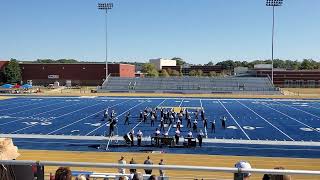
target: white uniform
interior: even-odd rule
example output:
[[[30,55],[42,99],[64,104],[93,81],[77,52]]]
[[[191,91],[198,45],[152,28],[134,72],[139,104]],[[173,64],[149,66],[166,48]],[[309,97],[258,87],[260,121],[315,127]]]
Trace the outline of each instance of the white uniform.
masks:
[[[119,168],[118,171],[120,173],[125,174],[125,168]],[[123,159],[122,161],[121,159],[117,161],[119,162],[117,163],[122,164],[126,164],[126,161]]]

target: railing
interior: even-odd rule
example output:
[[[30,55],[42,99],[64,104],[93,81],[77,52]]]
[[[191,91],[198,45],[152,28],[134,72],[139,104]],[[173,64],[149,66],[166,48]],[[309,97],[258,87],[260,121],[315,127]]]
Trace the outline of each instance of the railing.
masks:
[[[270,77],[268,73],[267,76],[267,77],[272,87],[273,86],[274,88],[274,84],[273,81]]]
[[[194,171],[213,172],[236,173],[254,173],[263,174],[286,175],[302,175],[319,176],[320,179],[320,171],[301,170],[297,170],[263,169],[246,169],[240,168],[218,167],[196,166],[169,165],[156,165],[134,164],[127,164],[105,163],[100,163],[68,162],[46,161],[34,161],[14,160],[3,161],[3,159],[0,163],[0,164],[7,165],[24,165],[47,166],[59,166],[80,167],[103,168],[117,168],[140,169],[155,169],[166,170],[189,171]]]
[[[111,74],[108,74],[108,75],[102,85],[102,87],[106,87],[108,82],[108,80]]]

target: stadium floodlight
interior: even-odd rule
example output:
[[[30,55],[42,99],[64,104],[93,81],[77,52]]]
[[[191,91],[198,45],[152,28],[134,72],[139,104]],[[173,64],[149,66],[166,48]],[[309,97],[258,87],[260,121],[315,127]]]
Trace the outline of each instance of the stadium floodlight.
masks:
[[[113,7],[113,3],[98,3],[98,9],[102,9],[106,10],[114,8]]]
[[[108,36],[107,25],[107,14],[108,10],[112,9],[113,7],[113,3],[98,3],[98,9],[103,10],[105,10],[106,14],[105,12],[105,18],[106,34],[106,65],[105,69],[106,67],[106,72],[105,79],[107,79],[108,75],[108,45],[107,41],[108,37],[107,34]]]
[[[274,7],[277,6],[282,6],[283,2],[283,0],[266,0],[266,6],[272,6],[273,11],[272,30],[272,60],[271,58],[272,62],[271,77],[272,82],[273,84],[274,74],[274,64],[273,60],[274,50],[273,51],[274,47]]]
[[[281,6],[283,2],[283,0],[267,0],[266,2],[266,6]]]

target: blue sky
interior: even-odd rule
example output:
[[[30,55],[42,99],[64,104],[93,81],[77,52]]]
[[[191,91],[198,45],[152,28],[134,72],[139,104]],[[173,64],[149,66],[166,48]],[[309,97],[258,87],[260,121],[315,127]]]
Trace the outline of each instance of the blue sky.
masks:
[[[161,57],[165,58],[180,57],[191,63],[206,63],[210,61],[216,62],[228,59],[244,60],[267,59],[271,57],[271,39],[272,9],[265,6],[265,0],[146,0],[113,0],[114,8],[108,13],[109,53],[109,59],[113,61],[123,60],[144,62],[151,58]],[[0,0],[0,59],[16,58],[20,60],[34,60],[40,58],[71,58],[86,61],[103,61],[105,57],[105,32],[104,13],[99,11],[96,7],[98,1],[90,0],[56,0],[52,1],[46,0]],[[284,0],[284,6],[276,8],[275,53],[275,58],[299,60],[303,58],[312,58],[320,61],[320,0]]]

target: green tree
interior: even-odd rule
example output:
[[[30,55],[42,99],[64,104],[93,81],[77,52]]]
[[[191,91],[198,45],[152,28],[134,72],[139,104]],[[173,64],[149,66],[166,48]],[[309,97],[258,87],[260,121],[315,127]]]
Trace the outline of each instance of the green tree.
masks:
[[[301,62],[297,61],[298,60],[294,61],[286,60],[286,64],[287,64],[291,65],[289,66],[291,69],[298,70],[301,64]]]
[[[154,64],[150,63],[146,63],[142,65],[142,71],[143,73],[147,73],[151,72],[151,71],[156,69]]]
[[[182,59],[183,58],[178,57],[174,57],[170,60],[176,60],[176,65],[182,65],[187,63]]]
[[[196,74],[198,75],[196,76],[203,76],[203,74],[204,74],[202,70],[198,69],[200,70],[197,70]]]
[[[152,77],[158,77],[159,76],[159,72],[155,69],[152,70],[147,73],[147,76]]]
[[[179,76],[183,76],[183,74],[181,70],[180,69]]]
[[[0,84],[7,82],[6,81],[5,75],[3,70],[1,70],[0,73]]]
[[[147,63],[143,64],[142,68],[142,72],[147,74],[145,75],[147,76],[154,77],[158,77],[159,75],[159,73],[156,69],[154,64],[150,63]]]
[[[310,61],[306,59],[304,59],[301,64],[299,69],[304,70],[311,69],[312,67],[312,65]]]
[[[170,77],[170,76],[166,69],[162,69],[160,74],[159,75],[159,76],[164,77]]]
[[[192,70],[189,72],[189,76],[197,76],[197,71],[196,70]]]
[[[172,70],[170,75],[173,76],[180,76],[180,73],[176,70]]]
[[[21,70],[19,66],[19,64],[16,59],[11,59],[7,66],[6,66],[4,70],[4,74],[5,78],[8,83],[20,83],[21,81]]]
[[[232,60],[225,60],[227,61],[218,62],[217,65],[221,65],[223,69],[231,70],[232,69],[235,67],[236,67],[236,65],[234,61]]]
[[[170,76],[172,74],[172,70],[173,69],[169,68],[168,67],[167,72]]]
[[[300,69],[304,70],[308,70],[319,69],[319,63],[311,59],[304,59],[301,64],[300,67]]]
[[[38,59],[34,62],[37,63],[54,63],[55,61],[51,59]]]
[[[38,63],[77,63],[80,62],[74,59],[60,59],[56,60],[52,59],[37,59],[37,60],[33,62]]]
[[[209,66],[213,66],[215,64],[211,61],[206,64]]]
[[[213,77],[217,76],[217,73],[214,71],[210,71],[208,75],[208,76]]]
[[[78,63],[78,61],[74,59],[60,59],[55,61],[58,63]]]

